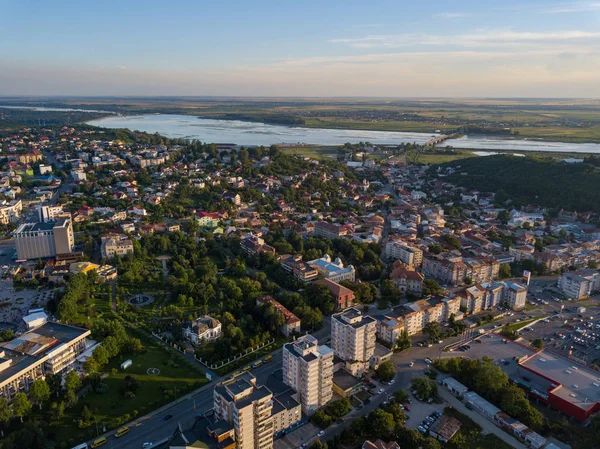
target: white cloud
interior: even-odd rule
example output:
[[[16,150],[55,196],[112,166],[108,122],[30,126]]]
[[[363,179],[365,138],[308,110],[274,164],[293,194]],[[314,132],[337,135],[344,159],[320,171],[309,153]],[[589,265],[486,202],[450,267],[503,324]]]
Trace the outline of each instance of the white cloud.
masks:
[[[566,3],[562,5],[542,10],[543,13],[548,14],[556,14],[569,13],[582,12],[595,11],[600,10],[600,2],[593,1],[591,2],[576,2]]]

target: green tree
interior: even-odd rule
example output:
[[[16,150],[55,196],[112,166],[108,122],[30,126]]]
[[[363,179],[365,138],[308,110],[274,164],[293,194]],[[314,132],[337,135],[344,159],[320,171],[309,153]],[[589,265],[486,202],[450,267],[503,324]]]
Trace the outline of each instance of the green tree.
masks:
[[[311,418],[312,422],[319,427],[323,429],[329,426],[330,425],[332,421],[332,417],[328,414],[322,409],[320,409],[315,412]]]
[[[413,390],[416,390],[417,395],[420,399],[425,400],[429,399],[437,394],[437,386],[436,382],[428,378],[424,377],[419,377],[411,379],[411,386]]]
[[[500,266],[500,270],[499,274],[501,279],[503,279],[510,278],[512,275],[511,268],[509,264],[503,264]]]
[[[395,376],[395,372],[393,364],[389,361],[383,361],[378,367],[376,371],[379,378],[384,382],[388,382],[392,380]]]
[[[12,416],[12,411],[7,401],[4,397],[0,397],[0,423],[2,426],[1,435],[4,436],[4,428]]]
[[[17,393],[13,399],[12,406],[12,411],[14,416],[19,417],[22,424],[23,422],[23,418],[28,415],[31,411],[32,405],[25,393]]]
[[[439,323],[435,322],[431,322],[427,324],[426,324],[423,329],[423,333],[428,336],[430,340],[435,342],[436,341],[440,340],[441,330]]]
[[[404,390],[399,390],[394,393],[394,399],[397,403],[401,404],[407,401],[408,399],[408,393]]]
[[[81,387],[81,380],[78,374],[75,370],[70,370],[72,371],[69,371],[65,378],[65,383],[64,383],[66,392],[70,392],[68,391],[77,392]]]
[[[402,329],[399,333],[397,340],[397,347],[400,351],[408,349],[412,346],[411,338],[406,330]]]
[[[46,401],[50,398],[50,387],[44,379],[36,379],[32,384],[30,388],[29,394],[32,402],[38,405],[41,410],[42,407],[42,403]]]
[[[394,418],[392,414],[388,413],[381,409],[377,409],[368,415],[368,420],[369,426],[372,430],[375,435],[383,437],[386,439],[385,436],[389,435],[390,431],[394,428]]]
[[[541,349],[544,347],[544,343],[542,339],[538,338],[537,338],[532,341],[532,346],[536,349]]]

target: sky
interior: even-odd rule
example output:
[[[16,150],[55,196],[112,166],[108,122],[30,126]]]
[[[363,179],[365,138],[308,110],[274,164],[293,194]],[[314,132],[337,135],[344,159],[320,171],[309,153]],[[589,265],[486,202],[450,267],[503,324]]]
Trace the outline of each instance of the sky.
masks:
[[[148,0],[54,1],[0,0],[0,95],[149,96],[265,96],[490,97],[555,97],[600,98],[600,0],[543,1],[519,0],[370,0],[303,0],[299,1],[225,0]]]

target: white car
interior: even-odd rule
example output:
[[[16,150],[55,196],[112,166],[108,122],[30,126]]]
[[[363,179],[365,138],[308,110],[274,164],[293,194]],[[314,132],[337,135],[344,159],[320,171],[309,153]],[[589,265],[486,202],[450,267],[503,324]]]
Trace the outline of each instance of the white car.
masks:
[[[154,443],[150,442],[145,442],[144,444],[143,442],[142,449],[147,449],[153,447]]]
[[[378,392],[378,394],[380,394],[384,393],[384,390],[383,389],[379,389]]]
[[[414,366],[414,362],[411,361],[408,365],[409,367],[413,367]]]
[[[389,384],[387,385],[393,385],[395,383],[395,379],[393,379],[387,383]]]
[[[323,430],[321,431],[317,434],[318,437],[322,437],[325,433]]]
[[[425,363],[430,364],[432,363],[432,360],[430,358],[426,358],[424,359]]]

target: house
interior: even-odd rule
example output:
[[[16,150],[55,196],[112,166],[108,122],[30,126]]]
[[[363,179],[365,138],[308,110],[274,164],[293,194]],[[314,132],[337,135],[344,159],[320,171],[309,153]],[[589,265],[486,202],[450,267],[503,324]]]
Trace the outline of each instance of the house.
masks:
[[[443,415],[433,423],[429,430],[430,435],[440,441],[444,443],[448,443],[453,436],[458,432],[461,426],[461,422],[455,418],[447,415]]]
[[[300,333],[301,327],[301,321],[298,317],[277,301],[270,296],[264,296],[257,299],[257,305],[262,304],[267,304],[272,305],[277,312],[284,316],[284,323],[281,328],[281,332],[284,336],[289,337],[295,333]]]
[[[263,252],[274,254],[276,253],[276,249],[272,247],[264,242],[264,239],[257,236],[251,236],[241,240],[240,243],[241,248],[247,255],[251,256],[255,256]]]
[[[199,225],[205,227],[213,228],[217,227],[219,222],[220,218],[219,216],[215,214],[202,211],[196,213],[194,218],[197,220]]]
[[[241,197],[239,194],[230,192],[224,192],[222,195],[223,198],[237,206],[241,205]]]
[[[133,254],[134,250],[133,241],[124,235],[120,234],[112,234],[107,236],[103,236],[101,240],[101,254],[103,258],[122,257],[128,254]]]
[[[362,449],[400,449],[400,445],[397,442],[393,441],[386,443],[383,441],[379,439],[378,439],[374,441],[376,442],[371,442],[370,440],[366,440],[362,445]]]
[[[211,342],[215,341],[222,336],[222,326],[220,321],[208,315],[199,317],[189,323],[183,330],[183,335],[194,344],[198,344],[202,341]]]
[[[334,297],[336,311],[341,311],[353,306],[354,299],[354,295],[353,291],[339,284],[328,279],[322,279],[312,282],[315,284],[322,285],[326,286],[331,293]]]
[[[311,281],[317,278],[319,273],[317,269],[314,268],[302,260],[302,256],[298,254],[294,255],[287,254],[278,257],[281,267],[288,272],[293,274],[295,278],[303,282]]]

